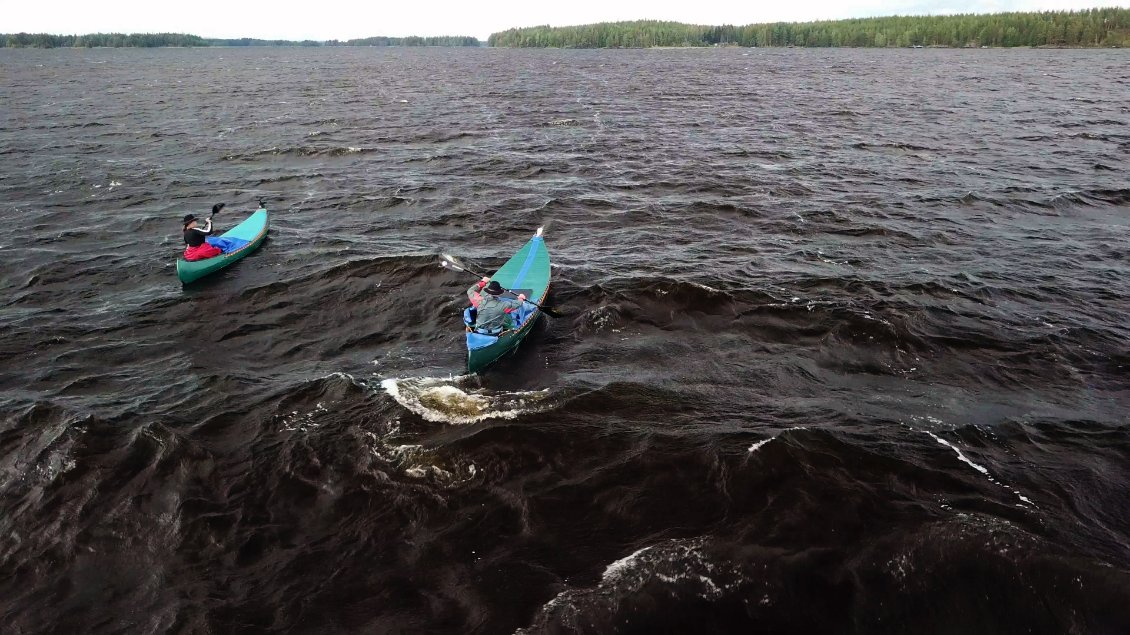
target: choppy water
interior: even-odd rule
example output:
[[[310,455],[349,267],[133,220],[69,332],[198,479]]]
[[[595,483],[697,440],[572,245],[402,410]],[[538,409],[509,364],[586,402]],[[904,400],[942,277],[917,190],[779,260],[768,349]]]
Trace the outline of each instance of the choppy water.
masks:
[[[1130,59],[1124,51],[694,50],[606,51],[213,49],[0,51],[0,618],[7,632],[429,632],[1124,633],[1130,631],[1130,327],[1130,184]],[[570,315],[542,322],[519,351],[481,377],[464,377],[459,313],[466,280],[436,266],[441,250],[495,268],[543,223],[554,263],[553,301]],[[180,216],[227,201],[220,225],[236,223],[261,195],[275,212],[270,240],[257,253],[216,277],[183,290],[174,277]]]

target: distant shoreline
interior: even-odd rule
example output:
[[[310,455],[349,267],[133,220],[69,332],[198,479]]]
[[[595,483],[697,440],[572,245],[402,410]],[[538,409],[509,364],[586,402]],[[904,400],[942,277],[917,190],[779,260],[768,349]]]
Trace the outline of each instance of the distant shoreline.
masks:
[[[1116,50],[1130,47],[1118,45],[1041,45],[1019,46],[959,46],[935,45],[916,47],[898,47],[894,46],[878,47],[855,46],[752,46],[729,45],[725,46],[649,46],[629,47],[625,46],[605,47],[537,47],[542,49],[573,50],[689,50],[704,51],[730,49],[752,50],[765,49],[805,49],[809,50],[832,49],[868,49],[891,50],[913,49],[954,50],[1012,50],[1019,49],[1042,50]],[[67,50],[74,51],[95,50],[150,49],[221,50],[303,48],[334,49],[379,48],[388,49],[490,48],[497,49],[528,48],[533,47],[494,47],[482,46],[476,47],[413,45],[387,45],[383,46],[371,45],[350,45],[315,47],[286,44],[269,44],[265,45],[233,45],[181,46],[171,45],[142,47],[138,46],[70,46],[52,47],[20,46],[0,47],[19,50]]]
[[[688,50],[705,51],[727,49],[756,50],[761,49],[804,49],[809,50],[832,49],[868,49],[891,50],[913,49],[954,50],[1014,50],[1018,49],[1041,50],[1116,50],[1130,47],[1118,45],[1040,45],[1018,46],[959,46],[937,45],[915,47],[821,46],[749,46],[732,45],[728,46],[649,46],[629,47],[625,46],[603,47],[537,47],[542,49],[573,50],[624,50]],[[19,50],[68,50],[73,51],[96,50],[143,49],[224,50],[255,49],[310,48],[329,49],[333,48],[344,49],[369,48],[396,49],[484,48],[505,49],[534,47],[490,47],[486,46],[472,47],[429,45],[360,45],[315,47],[287,44],[267,44],[262,45],[158,46],[67,46],[53,47],[19,46],[0,47]]]
[[[666,21],[644,20],[559,27],[542,26],[510,29],[490,36],[487,43],[493,47],[524,48],[687,48],[727,46],[817,48],[982,48],[1012,48],[1035,47],[1058,48],[1130,48],[1130,8],[1100,8],[1075,11],[1023,12],[929,16],[895,16],[800,23],[786,22],[742,25],[697,25]]]
[[[97,33],[82,35],[0,34],[0,48],[169,48],[282,46],[293,47],[338,47],[342,46],[409,47],[579,48],[584,49],[713,48],[717,47],[780,48],[1130,48],[1130,8],[1101,8],[1072,11],[1019,12],[930,16],[895,16],[828,21],[709,26],[650,20],[559,27],[543,26],[516,28],[492,34],[485,43],[471,36],[414,36],[401,38],[380,36],[348,40],[302,41],[245,38],[225,39],[175,33]]]
[[[94,33],[82,35],[66,35],[17,33],[13,34],[0,34],[0,48],[160,48],[265,47],[482,47],[485,43],[471,36],[412,36],[403,38],[379,36],[342,41],[337,40],[317,41],[268,40],[252,38],[205,38],[191,34],[173,33]]]
[[[730,45],[726,46],[666,46],[632,47],[603,47],[599,49],[578,49],[574,48],[569,50],[706,50],[729,49],[755,50],[760,49],[875,49],[880,47],[851,46],[749,46]],[[1015,49],[1068,50],[1097,50],[1130,48],[1117,45],[1094,45],[1090,46],[1044,45],[1016,46],[1007,47],[1003,46],[964,46],[931,45],[916,47],[900,47],[890,46],[882,47],[881,50],[900,50],[906,48],[914,49],[953,50],[992,50]]]

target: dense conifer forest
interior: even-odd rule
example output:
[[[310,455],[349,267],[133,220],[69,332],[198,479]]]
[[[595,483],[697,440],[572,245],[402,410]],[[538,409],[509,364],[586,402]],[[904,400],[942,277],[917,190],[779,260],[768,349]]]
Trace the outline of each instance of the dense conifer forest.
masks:
[[[87,47],[196,47],[219,46],[482,46],[475,37],[463,36],[415,37],[374,37],[348,40],[312,41],[268,40],[248,38],[227,39],[205,38],[193,35],[172,33],[140,34],[100,33],[83,35],[19,34],[0,34],[0,47],[32,48]]]
[[[39,48],[74,47],[159,47],[176,46],[180,47],[197,46],[207,46],[208,42],[199,36],[173,33],[128,34],[114,33],[99,33],[83,35],[55,35],[43,33],[32,34],[26,33],[0,34],[0,46],[20,48],[30,47]]]
[[[431,46],[454,47],[474,47],[484,45],[478,39],[468,36],[452,36],[424,37],[415,36],[406,38],[383,37],[371,37],[359,39],[353,39],[341,42],[335,40],[326,42],[325,45],[330,46],[338,45],[345,46]]]
[[[511,29],[490,35],[487,45],[496,47],[615,48],[737,46],[862,47],[942,46],[947,47],[1007,47],[1028,46],[1051,47],[1130,47],[1130,9],[1103,8],[1066,12],[1019,12],[982,15],[898,16],[814,22],[711,26],[647,20],[562,27],[541,26]],[[267,40],[247,38],[219,39],[172,33],[140,34],[100,33],[83,35],[19,34],[0,34],[0,47],[147,47],[266,46],[478,46],[484,44],[471,36],[409,37],[371,37],[347,40],[313,41]]]
[[[1068,12],[1001,13],[988,15],[900,16],[815,22],[709,26],[657,21],[637,21],[562,27],[543,26],[512,29],[491,35],[487,44],[498,47],[611,48],[735,46],[877,47],[943,46],[948,47],[1015,47],[1020,46],[1089,47],[1130,46],[1130,9],[1105,8]]]

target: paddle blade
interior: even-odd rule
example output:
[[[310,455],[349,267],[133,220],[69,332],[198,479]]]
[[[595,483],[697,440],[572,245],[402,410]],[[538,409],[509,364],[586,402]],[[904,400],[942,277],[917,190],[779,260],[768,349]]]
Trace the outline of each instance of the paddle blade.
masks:
[[[540,310],[547,315],[554,318],[560,318],[565,316],[562,313],[553,307],[541,306]]]
[[[468,273],[477,277],[483,277],[483,275],[467,266],[453,256],[446,254],[441,254],[441,258],[448,263],[451,268]]]

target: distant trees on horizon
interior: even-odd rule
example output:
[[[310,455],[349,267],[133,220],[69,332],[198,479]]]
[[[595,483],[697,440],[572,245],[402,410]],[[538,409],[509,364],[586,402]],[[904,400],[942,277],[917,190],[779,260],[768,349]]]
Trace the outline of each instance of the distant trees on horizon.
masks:
[[[481,46],[482,42],[471,36],[395,37],[370,37],[344,41],[332,40],[323,42],[311,40],[296,41],[286,40],[266,40],[250,38],[223,39],[215,38],[204,38],[195,35],[171,33],[141,34],[101,33],[82,35],[63,35],[18,33],[14,34],[0,34],[0,48],[72,48],[95,47],[197,47],[220,46],[455,46]]]
[[[487,44],[494,47],[591,48],[705,47],[709,46],[888,47],[928,46],[971,47],[1063,46],[1070,47],[1130,46],[1130,9],[1102,8],[1076,11],[1023,12],[929,16],[897,16],[800,23],[776,23],[710,26],[648,20],[561,27],[540,26],[511,29],[490,35]],[[100,33],[83,35],[19,34],[0,34],[0,47],[194,47],[221,46],[380,46],[476,47],[484,44],[471,36],[402,37],[371,37],[347,40],[312,41],[266,40],[250,38],[220,39],[173,33],[140,34]]]
[[[201,37],[187,34],[165,33],[142,34],[100,33],[81,35],[64,35],[16,33],[0,35],[0,47],[21,48],[100,47],[175,47],[208,46],[207,42]]]
[[[469,36],[412,36],[401,38],[379,36],[357,39],[353,39],[342,42],[335,40],[325,42],[325,46],[427,46],[450,47],[475,47],[484,45],[477,38]]]
[[[777,23],[711,26],[647,20],[562,27],[541,26],[511,29],[490,35],[487,45],[495,47],[598,48],[698,47],[722,45],[784,47],[894,47],[927,46],[967,47],[1065,46],[1072,47],[1130,46],[1130,9],[1104,8],[1065,12],[1019,12],[977,15],[971,14],[936,16],[897,16],[800,23]]]

